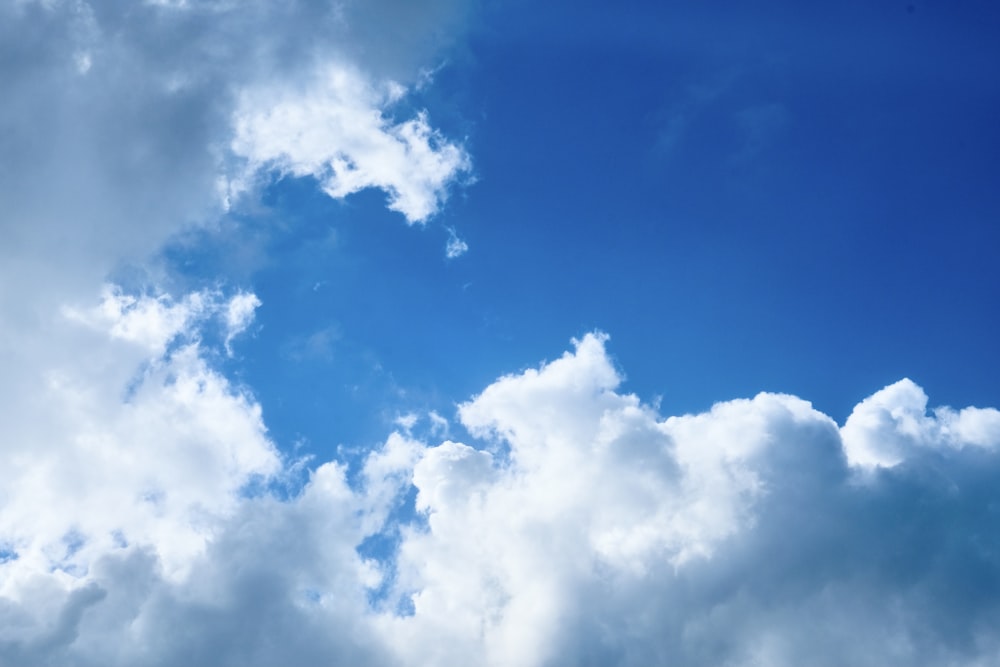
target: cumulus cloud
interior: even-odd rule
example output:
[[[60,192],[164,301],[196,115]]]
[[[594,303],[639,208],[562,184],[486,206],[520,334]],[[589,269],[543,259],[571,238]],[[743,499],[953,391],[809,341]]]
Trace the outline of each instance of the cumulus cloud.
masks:
[[[858,405],[847,420],[843,430],[845,448],[852,462],[860,465],[890,467],[896,465],[920,448],[935,448],[946,447],[958,449],[968,446],[994,448],[1000,444],[1000,411],[992,408],[983,409],[971,407],[956,411],[948,407],[938,407],[928,414],[928,398],[922,389],[909,379],[904,379],[881,390]]]
[[[996,659],[1000,543],[993,529],[1000,459],[990,410],[926,412],[924,392],[906,380],[861,401],[854,415],[904,408],[895,419],[854,419],[842,428],[801,398],[770,393],[718,403],[705,413],[667,417],[620,388],[622,377],[606,351],[607,337],[589,333],[557,360],[498,380],[458,408],[459,419],[475,440],[427,443],[396,433],[366,458],[356,476],[336,462],[319,465],[293,496],[239,491],[253,475],[285,475],[267,442],[253,401],[197,363],[189,344],[165,353],[133,392],[134,421],[153,425],[208,416],[205,402],[190,397],[214,392],[217,418],[189,430],[188,441],[133,438],[146,455],[119,461],[108,455],[130,450],[107,434],[74,445],[89,462],[48,463],[52,476],[7,471],[14,502],[2,525],[19,555],[0,564],[4,579],[0,652],[8,662],[272,664],[282,662],[424,665],[685,664],[988,664]],[[901,448],[894,466],[870,464],[851,456],[851,442],[911,438],[918,423],[921,446]],[[146,405],[143,388],[171,386],[169,405]],[[163,466],[165,454],[217,461],[192,480],[193,459]],[[10,522],[46,487],[51,491],[29,522]],[[124,498],[145,493],[147,501],[123,510]],[[71,481],[80,488],[60,501]]]
[[[2,483],[6,500],[0,512],[0,536],[15,557],[5,564],[0,589],[15,596],[26,575],[47,572],[85,574],[92,556],[113,546],[135,542],[155,545],[166,570],[172,572],[203,547],[215,520],[233,510],[239,490],[256,476],[274,475],[282,464],[266,435],[258,404],[208,365],[197,331],[211,311],[224,311],[243,295],[218,304],[204,294],[193,294],[176,303],[164,298],[130,297],[109,289],[101,304],[86,312],[67,311],[67,318],[76,323],[65,339],[88,351],[88,363],[55,367],[43,373],[20,404],[30,416],[44,415],[47,428],[35,428],[11,414],[6,428],[21,426],[21,431],[7,432]]]
[[[502,378],[459,410],[464,425],[489,443],[484,451],[450,441],[428,449],[414,471],[418,508],[427,513],[427,528],[413,531],[400,547],[398,593],[412,599],[413,615],[384,621],[401,657],[417,655],[419,664],[484,663],[502,665],[587,664],[912,664],[926,662],[986,664],[1000,648],[990,627],[1000,608],[979,586],[993,590],[999,572],[988,504],[997,502],[988,480],[996,478],[998,435],[982,436],[975,449],[955,449],[947,429],[924,430],[926,449],[908,451],[896,467],[873,476],[848,456],[850,438],[908,437],[907,422],[857,423],[843,429],[798,397],[770,393],[718,404],[706,413],[665,418],[618,388],[621,378],[605,352],[603,337],[588,335],[561,358],[536,370]],[[982,423],[985,411],[964,412]],[[880,400],[881,391],[858,408]]]

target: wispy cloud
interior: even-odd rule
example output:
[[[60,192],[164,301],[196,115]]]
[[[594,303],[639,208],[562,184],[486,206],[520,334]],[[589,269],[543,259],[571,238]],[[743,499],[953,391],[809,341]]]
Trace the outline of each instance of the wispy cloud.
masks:
[[[457,236],[457,234],[453,228],[448,228],[448,240],[446,244],[445,252],[448,259],[453,259],[461,256],[468,252],[469,248],[468,244]]]

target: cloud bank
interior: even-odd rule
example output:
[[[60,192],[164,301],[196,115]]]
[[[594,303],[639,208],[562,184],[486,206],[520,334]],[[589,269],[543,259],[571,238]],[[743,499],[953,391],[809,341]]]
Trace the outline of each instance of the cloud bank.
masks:
[[[562,664],[988,664],[996,659],[1000,541],[996,535],[1000,434],[996,409],[924,410],[926,396],[906,379],[862,401],[843,429],[798,397],[767,393],[717,404],[702,414],[667,417],[619,388],[622,378],[609,356],[604,335],[588,334],[556,361],[495,381],[457,411],[473,441],[429,443],[396,433],[368,457],[355,477],[337,462],[319,465],[289,498],[275,489],[297,469],[268,443],[254,400],[199,362],[197,329],[214,318],[225,321],[235,299],[193,295],[178,303],[148,298],[122,305],[112,292],[90,314],[72,314],[82,329],[103,325],[104,344],[138,349],[131,374],[122,371],[98,393],[80,390],[97,382],[63,378],[50,389],[58,408],[51,455],[10,456],[4,470],[1,659],[8,664],[268,664],[549,665]],[[870,462],[871,442],[895,442],[897,461]]]

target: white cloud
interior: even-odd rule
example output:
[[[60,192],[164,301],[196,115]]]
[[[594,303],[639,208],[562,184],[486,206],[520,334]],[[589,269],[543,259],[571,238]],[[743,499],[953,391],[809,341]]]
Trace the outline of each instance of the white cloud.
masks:
[[[376,87],[353,68],[330,64],[305,91],[287,86],[268,86],[245,93],[235,115],[236,132],[232,147],[236,154],[247,158],[251,173],[262,169],[318,178],[325,192],[337,199],[366,188],[378,187],[389,194],[388,208],[401,212],[410,223],[421,222],[436,212],[445,195],[448,184],[470,167],[468,155],[457,145],[449,142],[431,128],[425,114],[397,123],[385,117],[385,110],[405,94],[405,89],[391,82]]]
[[[247,389],[230,382],[212,364],[250,324],[259,301],[249,292],[224,293],[213,287],[173,295],[163,269],[150,259],[174,235],[193,225],[214,225],[225,211],[218,186],[240,170],[242,158],[229,151],[239,114],[267,113],[244,104],[257,90],[299,89],[303,105],[328,91],[307,87],[317,71],[349,71],[358,90],[387,91],[385,81],[417,81],[424,61],[459,31],[466,11],[458,1],[432,0],[396,7],[397,2],[291,3],[209,1],[129,4],[101,0],[0,3],[0,78],[5,86],[0,110],[0,238],[0,406],[0,664],[164,664],[220,662],[284,662],[290,645],[270,642],[278,608],[304,665],[334,657],[345,663],[385,662],[363,640],[366,591],[380,572],[353,549],[389,506],[396,465],[389,456],[364,497],[351,495],[337,466],[322,466],[294,502],[280,503],[264,490],[294,473],[298,463],[284,463],[267,435],[260,408]],[[447,160],[468,160],[459,147],[438,136],[425,117],[391,120],[388,97],[375,97],[341,100],[346,114],[371,112],[383,120],[335,137],[366,169],[336,182],[330,192],[340,197],[362,185],[391,188],[396,207],[413,217],[429,215],[441,201],[449,178]],[[93,295],[121,267],[138,266],[145,282],[141,289],[107,287],[96,304]],[[234,634],[249,629],[262,639],[238,650]],[[397,176],[407,165],[437,172],[407,181]],[[289,577],[274,576],[273,567],[280,559],[290,563]],[[363,149],[385,150],[388,159],[369,157]],[[296,546],[297,562],[283,551]]]
[[[174,303],[167,295],[150,296],[125,294],[118,286],[106,285],[102,292],[101,305],[84,311],[70,306],[63,309],[66,317],[99,330],[106,330],[114,338],[134,343],[153,355],[161,355],[166,351],[167,345],[182,333],[189,330],[193,322],[204,314],[211,298],[207,293],[191,293],[178,303]]]
[[[81,300],[122,261],[137,261],[160,248],[166,238],[189,225],[211,223],[222,211],[218,182],[239,176],[242,161],[228,149],[237,135],[254,142],[251,157],[270,162],[287,155],[286,163],[274,166],[308,171],[305,160],[335,160],[338,173],[318,173],[333,196],[343,196],[362,187],[386,187],[393,206],[414,221],[432,214],[444,196],[449,181],[469,164],[463,149],[439,136],[424,115],[394,121],[387,106],[403,94],[402,84],[418,80],[426,58],[460,31],[467,7],[456,0],[428,0],[401,7],[392,2],[299,3],[139,3],[125,11],[108,0],[4,3],[0,10],[0,39],[7,55],[0,63],[7,101],[0,110],[0,130],[7,139],[0,164],[0,198],[4,200],[1,284],[24,284],[13,275],[31,268],[40,287],[60,285],[60,300]],[[287,129],[268,127],[268,114],[292,112],[322,125]],[[317,139],[316,156],[300,140]],[[258,134],[237,134],[238,127],[251,128]]]
[[[0,595],[15,601],[31,601],[33,587],[46,581],[71,590],[87,583],[90,567],[103,555],[133,544],[152,551],[167,577],[181,576],[194,556],[202,551],[220,522],[236,510],[242,488],[256,478],[274,475],[282,468],[279,456],[266,436],[259,405],[207,365],[197,330],[213,310],[224,314],[230,301],[214,302],[207,294],[195,293],[175,302],[166,297],[133,297],[108,288],[100,305],[90,310],[67,309],[71,324],[63,330],[62,343],[86,352],[86,360],[54,366],[21,388],[26,392],[12,406],[3,426],[5,463],[0,478],[5,500],[0,511],[0,539],[16,556],[0,566]]]
[[[449,440],[435,447],[396,433],[367,458],[353,483],[339,464],[319,465],[301,492],[283,500],[271,494],[240,495],[240,485],[257,474],[282,474],[254,403],[206,367],[194,342],[153,360],[125,399],[112,388],[134,376],[122,365],[93,393],[94,380],[61,383],[50,395],[63,416],[53,433],[90,434],[67,445],[39,449],[61,457],[34,456],[4,470],[8,499],[0,526],[21,557],[1,564],[0,653],[5,661],[101,664],[344,662],[354,664],[486,665],[615,664],[987,664],[997,656],[996,537],[990,529],[1000,467],[992,410],[932,411],[935,428],[906,416],[927,403],[922,390],[905,380],[860,403],[855,414],[905,407],[892,421],[854,422],[843,430],[800,398],[768,393],[718,404],[706,413],[665,418],[619,387],[622,377],[608,358],[604,336],[588,335],[552,363],[499,379],[458,410],[464,427],[487,440],[479,447]],[[914,438],[923,438],[892,467],[872,470],[847,458],[851,437]],[[103,335],[109,354],[133,343],[112,337],[110,320]],[[373,538],[385,544],[372,555],[362,546]]]
[[[915,449],[949,447],[960,449],[966,446],[993,448],[1000,445],[1000,411],[991,408],[983,409],[970,407],[957,411],[947,407],[936,408],[929,415],[927,408],[928,398],[921,388],[908,379],[903,379],[866,399],[854,409],[843,429],[845,449],[852,463],[867,466],[894,466],[909,457]]]
[[[460,422],[479,441],[432,444],[394,433],[354,471],[329,461],[314,468],[303,488],[268,490],[302,468],[283,460],[268,437],[260,405],[211,364],[251,322],[259,300],[249,292],[106,289],[96,304],[93,297],[119,263],[141,262],[186,225],[212,223],[221,213],[217,184],[249,165],[316,176],[333,197],[379,186],[411,223],[433,214],[469,160],[459,145],[438,136],[425,115],[395,120],[392,106],[418,69],[463,19],[462,2],[133,3],[55,1],[0,3],[0,77],[5,85],[0,162],[0,311],[0,663],[9,664],[614,664],[993,664],[1000,657],[997,510],[1000,505],[1000,412],[989,408],[928,409],[924,390],[904,380],[861,402],[842,430],[800,398],[772,393],[718,404],[704,414],[667,417],[625,392],[600,335],[588,335],[553,363],[499,379],[459,409]],[[446,425],[430,413],[430,432]]]
[[[981,484],[996,477],[1000,460],[965,459],[959,451],[946,460],[929,462],[945,480],[929,479],[919,451],[911,453],[907,469],[895,476],[858,478],[848,462],[837,424],[800,399],[774,393],[718,404],[705,414],[665,418],[616,388],[621,380],[604,351],[604,339],[590,335],[578,342],[576,350],[541,368],[498,380],[459,411],[466,428],[494,440],[493,454],[450,441],[428,450],[415,469],[416,505],[428,515],[427,531],[411,531],[400,547],[397,594],[413,599],[413,616],[382,619],[384,632],[402,660],[422,664],[542,665],[593,662],[600,664],[911,664],[925,660],[967,665],[989,660],[1000,648],[990,628],[1000,607],[986,595],[951,595],[944,613],[937,594],[969,581],[968,566],[995,577],[989,547],[942,547],[932,536],[963,544],[986,525],[960,527],[951,522],[980,502]],[[946,630],[939,625],[942,614],[959,614],[963,619]]]

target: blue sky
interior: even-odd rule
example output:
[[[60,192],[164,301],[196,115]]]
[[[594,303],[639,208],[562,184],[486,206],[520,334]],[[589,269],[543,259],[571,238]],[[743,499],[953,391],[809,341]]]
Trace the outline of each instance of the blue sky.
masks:
[[[597,665],[994,664],[1000,654],[1000,545],[995,508],[1000,506],[999,262],[1000,86],[1000,12],[990,2],[698,5],[694,3],[344,0],[339,2],[18,0],[0,10],[0,408],[0,664],[116,664]]]
[[[714,402],[767,390],[795,393],[842,422],[861,396],[902,377],[913,377],[944,403],[998,405],[995,303],[998,297],[996,160],[1000,138],[993,119],[1000,90],[991,71],[997,18],[987,12],[912,5],[797,10],[786,5],[707,12],[649,4],[522,7],[515,4],[490,8],[477,18],[461,48],[442,55],[432,83],[399,111],[424,107],[448,136],[461,138],[474,158],[474,183],[456,187],[447,206],[423,227],[406,228],[375,191],[334,203],[306,181],[280,180],[267,189],[268,217],[247,225],[258,242],[263,233],[270,262],[242,277],[262,298],[258,332],[241,347],[241,366],[283,439],[304,435],[314,442],[379,438],[396,411],[434,409],[446,413],[494,377],[551,357],[566,339],[596,329],[607,331],[631,390],[673,412],[702,411]],[[449,228],[470,245],[470,254],[448,261],[439,250]],[[290,349],[309,341],[324,348],[307,361]],[[226,266],[194,269],[212,279]],[[308,384],[311,408],[297,398]],[[295,221],[275,231],[273,217]],[[227,229],[221,253],[233,242]]]

